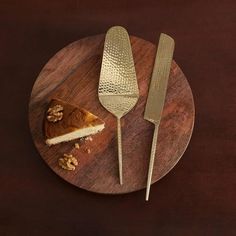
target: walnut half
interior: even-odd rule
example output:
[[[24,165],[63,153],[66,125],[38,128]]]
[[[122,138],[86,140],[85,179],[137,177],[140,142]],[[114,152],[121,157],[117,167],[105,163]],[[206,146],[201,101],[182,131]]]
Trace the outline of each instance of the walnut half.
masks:
[[[78,162],[76,158],[71,154],[64,154],[64,157],[63,158],[59,158],[58,162],[59,166],[60,166],[64,169],[69,170],[75,170],[75,169],[78,164]]]
[[[51,122],[55,122],[54,123],[58,121],[62,120],[63,116],[63,107],[60,105],[56,105],[54,106],[49,108],[47,112],[47,120]]]

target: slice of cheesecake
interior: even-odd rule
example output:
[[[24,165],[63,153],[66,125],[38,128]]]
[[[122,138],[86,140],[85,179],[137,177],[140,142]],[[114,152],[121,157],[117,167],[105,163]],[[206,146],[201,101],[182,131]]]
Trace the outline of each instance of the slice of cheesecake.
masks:
[[[91,135],[95,134],[104,129],[104,121],[103,121],[95,115],[86,110],[82,108],[79,108],[74,105],[67,103],[57,99],[52,99],[46,112],[44,122],[44,128],[47,145],[52,145]]]

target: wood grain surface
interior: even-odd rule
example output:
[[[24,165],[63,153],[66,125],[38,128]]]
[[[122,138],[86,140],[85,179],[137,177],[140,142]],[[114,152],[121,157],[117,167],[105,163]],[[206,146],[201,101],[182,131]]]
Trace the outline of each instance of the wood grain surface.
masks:
[[[152,124],[144,120],[143,116],[148,90],[149,83],[156,51],[156,46],[149,42],[131,35],[131,42],[140,93],[140,97],[136,106],[121,120],[123,136],[123,164],[124,184],[120,187],[118,176],[117,144],[116,135],[116,119],[101,106],[98,99],[97,92],[104,40],[104,35],[98,35],[79,40],[67,46],[58,52],[43,68],[34,85],[29,106],[29,119],[32,136],[35,144],[42,157],[52,170],[69,183],[92,192],[111,194],[127,193],[144,188],[146,184],[147,173],[153,130]],[[160,126],[153,176],[153,183],[160,179],[172,169],[182,156],[189,142],[192,132],[194,121],[194,104],[191,90],[183,72],[173,60],[162,120]],[[74,141],[49,147],[45,143],[42,126],[45,109],[52,98],[58,98],[84,108],[97,115],[105,121],[105,129],[100,133],[94,136],[92,141],[83,142],[80,149],[74,149]],[[79,161],[79,165],[75,171],[67,171],[60,168],[57,161],[64,153],[72,153]],[[89,148],[91,151],[90,155],[85,151]]]

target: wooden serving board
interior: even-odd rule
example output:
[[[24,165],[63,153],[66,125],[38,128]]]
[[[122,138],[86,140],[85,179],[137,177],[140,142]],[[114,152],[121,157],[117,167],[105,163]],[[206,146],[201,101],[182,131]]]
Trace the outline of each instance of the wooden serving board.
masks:
[[[99,102],[97,92],[104,42],[104,35],[98,35],[79,40],[65,47],[49,60],[39,75],[33,87],[29,107],[29,119],[32,136],[35,144],[43,159],[55,173],[68,182],[83,189],[97,193],[114,194],[127,193],[145,188],[149,161],[153,130],[153,125],[145,120],[143,118],[148,89],[156,52],[156,46],[149,42],[134,36],[130,36],[140,93],[140,97],[136,106],[122,119],[123,149],[123,169],[124,183],[122,187],[119,183],[118,170],[116,128],[116,119],[101,106]],[[192,133],[194,121],[194,104],[191,89],[183,73],[173,60],[163,115],[160,126],[158,140],[156,156],[153,173],[153,183],[160,179],[172,169],[182,156],[189,142]],[[86,109],[97,115],[105,121],[105,129],[100,133],[93,136],[93,141],[82,142],[80,149],[75,149],[74,145],[78,140],[49,147],[46,145],[42,127],[45,110],[51,98],[58,98],[77,105]],[[78,159],[79,164],[75,171],[68,171],[61,169],[58,165],[58,158],[62,157],[64,153],[71,153]],[[86,152],[89,147],[91,154]]]

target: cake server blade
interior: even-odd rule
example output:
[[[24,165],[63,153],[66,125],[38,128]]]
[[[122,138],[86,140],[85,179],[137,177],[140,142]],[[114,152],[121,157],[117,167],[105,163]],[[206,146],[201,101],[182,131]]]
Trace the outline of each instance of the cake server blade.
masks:
[[[120,119],[126,114],[134,107],[137,102],[139,96],[139,92],[134,64],[131,46],[128,33],[123,27],[119,26],[114,26],[108,30],[105,39],[102,63],[99,82],[98,95],[100,102],[103,106],[105,108],[115,116],[117,117],[117,126],[118,148],[119,176],[121,186],[123,184],[122,163],[122,154],[121,131],[121,124]]]

